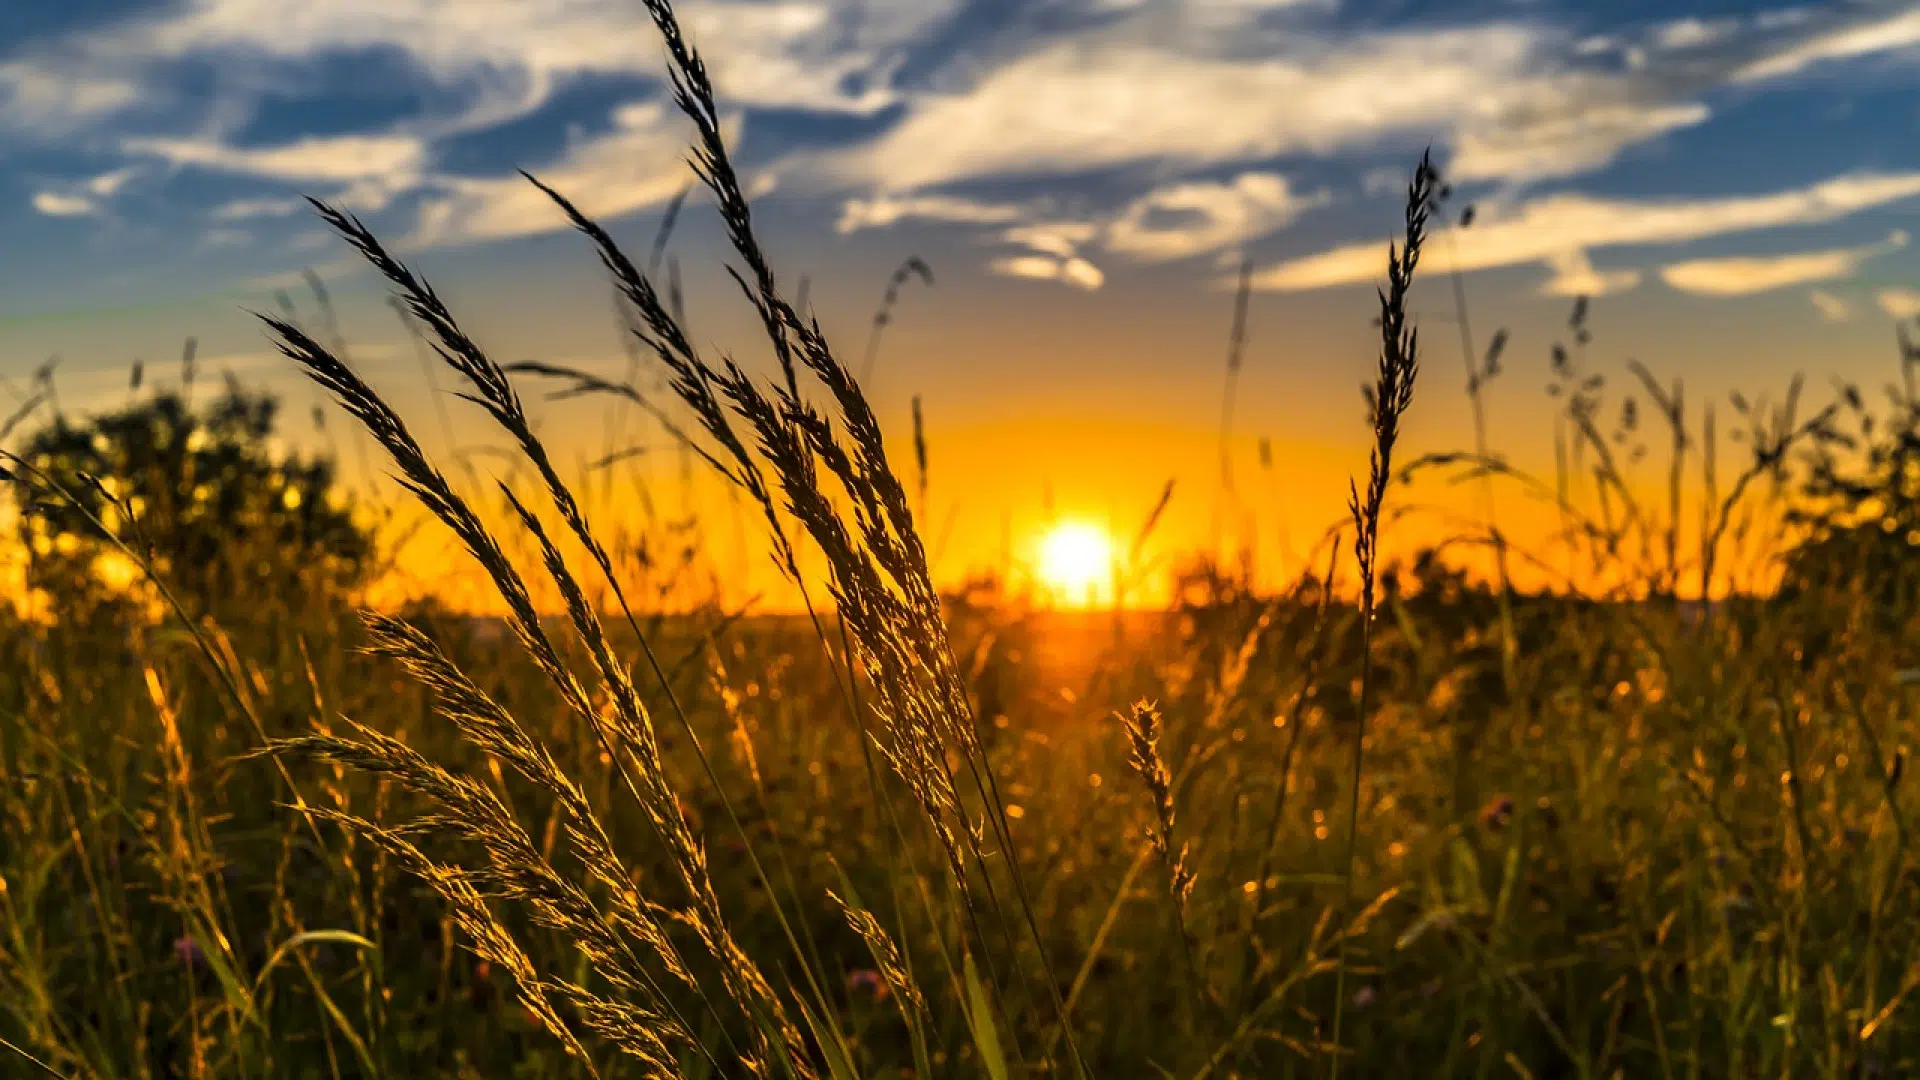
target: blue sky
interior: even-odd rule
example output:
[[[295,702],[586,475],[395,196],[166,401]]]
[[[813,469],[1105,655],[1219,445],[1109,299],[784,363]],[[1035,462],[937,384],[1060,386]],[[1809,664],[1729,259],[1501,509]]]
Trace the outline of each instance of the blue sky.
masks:
[[[936,422],[960,433],[1062,414],[1064,402],[1118,431],[1142,415],[1204,433],[1215,415],[1231,278],[1243,257],[1255,263],[1254,341],[1247,389],[1250,429],[1325,447],[1360,439],[1353,389],[1370,364],[1367,309],[1406,173],[1429,145],[1479,220],[1432,248],[1429,271],[1464,268],[1481,328],[1512,324],[1517,345],[1543,357],[1573,295],[1594,295],[1602,344],[1709,387],[1781,381],[1790,370],[1873,372],[1887,360],[1891,321],[1920,314],[1920,267],[1910,235],[1920,197],[1920,5],[1520,0],[683,0],[682,16],[709,60],[771,243],[787,274],[812,273],[821,312],[853,353],[887,272],[910,251],[935,265],[939,287],[911,298],[888,348],[902,371],[881,395],[937,394]],[[590,256],[514,169],[534,170],[643,249],[662,205],[685,183],[684,129],[664,93],[659,41],[632,0],[23,0],[0,11],[0,370],[18,376],[53,351],[106,387],[132,356],[165,357],[188,332],[240,368],[272,365],[245,314],[307,265],[336,282],[366,356],[411,364],[377,298],[297,198],[308,193],[355,212],[414,259],[506,349],[618,363],[605,291]],[[681,245],[711,270],[725,253],[696,200]],[[1522,439],[1544,423],[1516,397],[1507,414]],[[694,297],[725,301],[716,270],[691,285]]]
[[[687,0],[683,14],[714,64],[745,162],[779,214],[832,225],[838,234],[889,229],[902,249],[959,240],[980,251],[954,267],[1093,288],[1140,268],[1176,264],[1202,276],[1253,255],[1262,287],[1288,292],[1367,282],[1384,224],[1374,196],[1394,191],[1412,155],[1431,142],[1464,193],[1481,202],[1481,229],[1459,246],[1466,267],[1532,266],[1549,293],[1619,293],[1656,284],[1713,297],[1797,287],[1809,312],[1913,306],[1897,282],[1867,293],[1854,278],[1884,276],[1906,244],[1893,223],[1920,193],[1919,10],[1913,4],[1399,3],[1388,0],[1041,0]],[[556,215],[512,173],[529,166],[608,218],[655,209],[681,185],[683,129],[661,92],[657,41],[630,0],[89,0],[11,5],[0,20],[0,224],[38,258],[12,260],[6,278],[85,299],[106,261],[131,285],[285,270],[323,248],[295,195],[309,192],[361,213],[411,249],[481,245],[555,229]]]

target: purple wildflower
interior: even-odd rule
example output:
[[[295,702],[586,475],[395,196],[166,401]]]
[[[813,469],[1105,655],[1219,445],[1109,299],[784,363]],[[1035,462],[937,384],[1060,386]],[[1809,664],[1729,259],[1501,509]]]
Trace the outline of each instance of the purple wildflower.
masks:
[[[847,983],[850,990],[867,994],[876,1000],[885,996],[887,989],[883,977],[876,969],[857,969],[850,972],[847,977]]]

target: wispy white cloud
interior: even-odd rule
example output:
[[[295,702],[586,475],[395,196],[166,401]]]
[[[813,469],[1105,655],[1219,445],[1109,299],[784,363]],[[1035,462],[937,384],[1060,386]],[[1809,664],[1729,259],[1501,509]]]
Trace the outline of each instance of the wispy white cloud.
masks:
[[[1875,294],[1876,304],[1888,315],[1899,320],[1905,320],[1920,317],[1920,290],[1904,287],[1882,289]]]
[[[1661,268],[1661,277],[1669,286],[1687,292],[1718,296],[1738,296],[1851,276],[1865,261],[1905,247],[1908,234],[1896,230],[1883,243],[1770,256],[1705,258],[1669,264]]]
[[[663,82],[663,52],[642,8],[625,0],[313,0],[289,7],[274,0],[184,0],[154,13],[83,32],[50,47],[0,63],[0,128],[51,135],[90,126],[104,131],[129,110],[168,97],[172,70],[182,62],[216,59],[231,77],[211,116],[185,120],[191,135],[144,134],[120,141],[127,155],[159,159],[176,168],[216,171],[307,187],[353,209],[378,210],[405,193],[431,192],[415,233],[451,241],[518,234],[531,220],[522,180],[510,173],[484,176],[438,174],[431,167],[437,142],[451,135],[485,130],[533,113],[567,82],[589,76],[623,76]],[[922,42],[957,10],[958,0],[701,0],[682,6],[681,19],[705,53],[724,104],[731,111],[760,107],[870,115],[900,102],[895,76],[908,46]],[[361,50],[396,51],[439,90],[434,110],[380,129],[261,146],[242,138],[258,87],[273,85],[288,65]],[[637,139],[632,125],[621,123],[608,135],[577,141],[547,171],[614,213],[662,199],[651,176],[622,186],[615,175],[621,150],[645,151],[683,177],[684,144]],[[226,212],[264,215],[271,203],[252,199]]]
[[[354,135],[307,137],[272,146],[238,147],[207,139],[138,137],[125,139],[123,145],[128,152],[160,158],[170,164],[284,181],[340,183],[387,178],[410,179],[419,176],[426,159],[426,148],[420,139],[400,134]]]
[[[216,56],[231,67],[262,69],[281,61],[310,59],[349,50],[395,49],[412,58],[424,74],[442,85],[472,91],[467,110],[440,120],[469,128],[527,114],[547,101],[554,87],[583,75],[662,75],[663,53],[642,9],[623,0],[312,0],[293,6],[274,0],[186,0],[163,10],[79,35],[54,54],[23,66],[12,78],[33,114],[87,116],[111,112],[137,102],[144,77],[158,66],[188,58]],[[679,12],[691,36],[707,52],[716,80],[730,103],[860,113],[873,113],[899,100],[890,78],[906,45],[922,40],[956,11],[954,0],[700,0]]]
[[[120,193],[132,179],[142,171],[139,166],[129,166],[85,178],[77,182],[38,190],[31,198],[31,204],[37,212],[50,217],[97,217],[105,214],[107,202]]]
[[[63,65],[58,57],[40,56],[30,59],[10,59],[0,63],[0,125],[18,132],[47,138],[64,135],[129,108],[142,100],[142,87],[136,80],[105,70],[78,70]]]
[[[295,197],[263,197],[233,200],[216,206],[209,215],[214,221],[229,222],[252,220],[262,218],[288,216],[308,207],[302,199]]]
[[[1740,20],[1729,18],[1709,19],[1687,16],[1658,25],[1653,30],[1651,35],[1652,43],[1658,48],[1674,51],[1692,50],[1726,41],[1739,33]]]
[[[1064,174],[1150,161],[1194,167],[1375,146],[1392,137],[1429,137],[1451,130],[1459,150],[1453,169],[1462,176],[1559,175],[1609,160],[1628,144],[1700,119],[1699,107],[1638,104],[1631,84],[1608,72],[1564,69],[1565,42],[1557,31],[1538,23],[1501,22],[1455,29],[1275,37],[1273,50],[1183,50],[1135,32],[1053,42],[988,68],[976,80],[921,97],[904,120],[863,148],[828,156],[822,165],[843,179],[907,190],[991,176]]]
[[[844,234],[872,228],[884,228],[915,220],[985,225],[1006,224],[1022,220],[1032,213],[1032,208],[1021,204],[988,202],[956,196],[935,194],[898,196],[882,194],[871,198],[848,199],[844,204],[835,230]]]
[[[1546,262],[1553,275],[1540,289],[1547,295],[1570,297],[1585,296],[1599,297],[1626,291],[1638,285],[1642,277],[1641,271],[1631,269],[1602,270],[1595,267],[1585,250],[1576,250],[1549,257]]]
[[[1377,196],[1401,190],[1408,181],[1408,175],[1405,169],[1395,166],[1382,166],[1367,169],[1360,178],[1362,192],[1369,196]]]
[[[1158,262],[1215,253],[1283,228],[1301,214],[1331,202],[1331,193],[1320,191],[1304,194],[1295,191],[1286,177],[1271,172],[1247,172],[1223,182],[1201,181],[1172,184],[1151,190],[1112,212],[1074,217],[1055,217],[1048,203],[989,202],[938,194],[901,196],[885,195],[843,203],[840,232],[893,225],[908,220],[931,220],[977,224],[1010,224],[999,235],[1000,240],[1061,262],[1074,259],[1090,244],[1135,261]]]
[[[1376,154],[1436,143],[1454,180],[1499,184],[1509,193],[1581,176],[1712,118],[1717,94],[1735,85],[1748,92],[1821,64],[1920,48],[1920,13],[1907,4],[1804,9],[1793,15],[1669,19],[1586,39],[1544,5],[1521,17],[1460,16],[1451,23],[1368,31],[1329,17],[1333,0],[1062,0],[1071,30],[970,37],[962,0],[687,0],[681,11],[731,114],[787,109],[863,117],[861,133],[764,163],[789,191],[839,200],[841,232],[937,220],[994,231],[1071,217],[1099,231],[1055,260],[1172,259],[1222,252],[1281,229],[1324,197],[1290,187],[1296,156]],[[627,0],[180,0],[0,61],[0,128],[48,137],[78,130],[110,132],[116,118],[205,109],[167,93],[181,64],[217,61],[230,76],[218,116],[172,115],[176,129],[145,123],[119,146],[129,157],[308,188],[355,209],[375,210],[414,195],[416,242],[487,240],[561,227],[541,197],[510,172],[448,174],[440,153],[448,136],[491,129],[548,105],[565,86],[591,76],[659,81],[662,50],[641,9]],[[255,95],[295,65],[363,50],[399,55],[432,90],[433,110],[378,129],[265,145],[247,130]],[[1463,261],[1549,264],[1556,288],[1627,288],[1627,270],[1597,271],[1588,252],[1623,243],[1667,244],[1788,222],[1649,223],[1666,204],[1628,204],[1565,193],[1524,204],[1559,230],[1528,239],[1493,215],[1461,245]],[[665,200],[684,178],[678,129],[655,114],[617,117],[611,131],[578,138],[535,170],[609,216]],[[968,183],[1095,174],[1114,185],[1095,207],[969,197]],[[1341,250],[1267,270],[1265,282],[1366,280],[1377,268],[1370,244],[1363,272],[1343,267]],[[272,192],[212,209],[215,222],[272,216],[291,204]],[[53,205],[99,204],[114,194],[47,184]],[[1607,235],[1592,219],[1617,213],[1652,238]]]
[[[1092,222],[1064,220],[1036,222],[1011,228],[1000,234],[1004,242],[1023,246],[1040,253],[1060,258],[1070,257],[1099,234],[1099,226]]]
[[[1852,306],[1841,298],[1818,288],[1809,291],[1809,298],[1823,320],[1830,323],[1845,323],[1852,319]]]
[[[1410,137],[1439,138],[1450,152],[1449,176],[1458,181],[1529,182],[1578,176],[1608,165],[1629,149],[1704,123],[1714,115],[1705,95],[1733,81],[1757,84],[1829,58],[1898,50],[1910,35],[1907,16],[1881,12],[1668,20],[1610,39],[1575,40],[1545,19],[1495,21],[1438,30],[1338,34],[1306,22],[1264,39],[1252,20],[1211,7],[1206,20],[1151,4],[1108,3],[1107,10],[1154,10],[1154,18],[1070,40],[1044,41],[908,100],[905,119],[862,146],[817,154],[814,164],[840,182],[879,188],[878,208],[954,198],[938,192],[976,180],[1067,175],[1151,164],[1162,177],[1246,162],[1382,147]],[[1512,221],[1486,220],[1465,242],[1467,268],[1533,262],[1549,268],[1548,293],[1596,295],[1635,287],[1643,275],[1631,268],[1596,269],[1590,250],[1633,244],[1673,244],[1786,224],[1828,220],[1911,192],[1912,177],[1878,188],[1840,179],[1793,197],[1629,203],[1565,194],[1534,201]],[[1090,215],[1106,251],[1138,259],[1169,259],[1231,249],[1284,227],[1322,196],[1299,197],[1278,173],[1250,169],[1236,181],[1163,180],[1114,211]],[[1270,289],[1369,280],[1377,271],[1378,251],[1358,245],[1274,268],[1261,276]],[[1726,278],[1820,280],[1843,255],[1761,266],[1679,263],[1666,275],[1680,287],[1734,289]],[[923,203],[930,215],[998,225],[1014,208],[963,201]],[[1399,171],[1371,170],[1362,187],[1370,194],[1399,186]],[[1033,250],[1058,259],[1078,254],[1082,239],[1069,248]],[[1020,268],[1040,275],[1040,261]]]
[[[1627,150],[1711,119],[1708,95],[1736,80],[1754,85],[1826,59],[1888,52],[1907,47],[1920,32],[1920,14],[1824,13],[1787,25],[1776,19],[1682,19],[1654,25],[1636,39],[1576,39],[1544,18],[1395,31],[1354,32],[1312,22],[1266,33],[1250,20],[1209,22],[1153,4],[1153,16],[1072,39],[1043,41],[912,98],[906,118],[865,146],[821,155],[821,165],[845,181],[903,190],[929,189],[985,177],[1062,175],[1140,163],[1190,169],[1437,139],[1451,150],[1450,175],[1459,180],[1523,181],[1576,176],[1607,165]]]
[[[988,263],[989,272],[1001,275],[1055,281],[1087,291],[1097,290],[1105,283],[1106,275],[1096,264],[1082,254],[1081,249],[1096,239],[1102,231],[1101,225],[1085,220],[1060,219],[1030,222],[1003,230],[998,238],[1000,242],[1025,249],[1023,253],[998,257]]]
[[[217,227],[200,234],[199,242],[202,247],[208,249],[223,249],[247,246],[253,242],[253,235],[244,230],[227,227]]]
[[[1105,245],[1109,250],[1153,261],[1183,258],[1216,251],[1248,239],[1263,236],[1291,223],[1303,212],[1328,204],[1332,197],[1325,191],[1302,195],[1294,191],[1285,176],[1267,172],[1248,172],[1226,183],[1184,183],[1157,189],[1132,202],[1106,229]]]
[[[82,195],[43,190],[35,193],[31,199],[31,204],[36,211],[49,217],[81,217],[100,214],[99,205],[92,199]]]
[[[1539,263],[1552,264],[1578,253],[1617,247],[1675,245],[1712,237],[1780,227],[1828,222],[1920,195],[1920,173],[1889,174],[1857,173],[1839,176],[1808,187],[1769,194],[1699,199],[1626,200],[1565,193],[1541,197],[1507,210],[1491,209],[1453,244],[1435,247],[1427,257],[1435,270],[1474,270]],[[1262,268],[1254,278],[1258,288],[1286,291],[1322,288],[1373,281],[1381,271],[1382,247],[1368,242],[1347,245]]]
[[[1731,76],[1734,82],[1749,83],[1791,76],[1822,62],[1896,52],[1905,52],[1920,48],[1920,9],[1906,5],[1884,4],[1863,17],[1847,19],[1796,40],[1791,40],[1739,67]]]
[[[140,166],[128,166],[96,175],[84,181],[82,185],[88,194],[102,198],[110,198],[118,194],[137,176],[143,171]]]
[[[1098,290],[1105,282],[1105,275],[1097,266],[1079,256],[1058,257],[1042,253],[1026,254],[995,259],[989,267],[993,272],[1008,276],[1055,281],[1088,291]]]
[[[1521,180],[1576,176],[1610,164],[1625,149],[1706,121],[1712,113],[1705,105],[1693,102],[1658,104],[1630,101],[1581,100],[1591,89],[1575,78],[1563,85],[1538,87],[1531,103],[1515,103],[1513,110],[1522,114],[1539,110],[1532,122],[1511,126],[1500,123],[1467,125],[1455,136],[1450,174],[1457,180]]]
[[[668,201],[688,180],[682,158],[687,137],[682,122],[667,103],[654,101],[617,109],[613,132],[576,143],[560,159],[532,171],[595,217],[611,217]],[[499,177],[436,177],[432,183],[441,192],[423,201],[415,233],[404,243],[422,246],[495,240],[549,231],[566,225],[564,215],[547,196],[518,175]],[[739,138],[740,120],[737,116],[724,122],[730,140]]]

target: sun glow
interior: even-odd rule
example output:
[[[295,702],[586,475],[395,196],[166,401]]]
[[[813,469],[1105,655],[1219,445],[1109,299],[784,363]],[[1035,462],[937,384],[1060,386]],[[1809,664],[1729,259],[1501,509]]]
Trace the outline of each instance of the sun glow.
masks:
[[[1053,527],[1042,539],[1039,546],[1038,574],[1041,582],[1057,601],[1076,606],[1095,606],[1111,597],[1113,570],[1113,545],[1106,529],[1082,522],[1066,522]]]

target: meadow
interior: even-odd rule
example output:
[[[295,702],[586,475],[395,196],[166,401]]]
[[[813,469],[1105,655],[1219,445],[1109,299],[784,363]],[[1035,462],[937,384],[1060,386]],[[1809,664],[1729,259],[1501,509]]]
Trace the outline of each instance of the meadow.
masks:
[[[1396,456],[1401,417],[1460,384],[1410,315],[1422,246],[1448,206],[1444,182],[1424,159],[1411,173],[1399,243],[1383,253],[1369,458],[1355,460],[1352,511],[1278,590],[1196,559],[1165,610],[1059,612],[990,580],[943,591],[930,576],[915,492],[853,375],[762,254],[701,63],[665,0],[647,0],[696,135],[695,167],[726,222],[742,299],[763,327],[777,375],[765,381],[697,347],[671,297],[562,191],[547,191],[621,292],[640,351],[669,378],[671,409],[580,371],[495,362],[433,290],[350,215],[315,207],[390,285],[447,379],[516,449],[511,485],[435,460],[327,335],[286,312],[260,316],[281,351],[374,439],[421,527],[452,537],[506,614],[483,620],[430,604],[362,612],[386,539],[359,533],[327,460],[255,467],[273,409],[233,388],[195,408],[181,395],[90,428],[23,409],[0,432],[31,447],[3,453],[37,601],[0,612],[0,1072],[25,1077],[1117,1077],[1895,1077],[1915,1071],[1920,944],[1904,765],[1914,732],[1916,544],[1920,544],[1920,353],[1901,340],[1884,406],[1843,384],[1819,407],[1797,382],[1779,402],[1728,402],[1743,453],[1717,461],[1716,410],[1638,367],[1614,394],[1589,368],[1582,301],[1548,364],[1564,435],[1557,475],[1536,478],[1499,456],[1483,420],[1457,455]],[[555,465],[522,397],[553,387],[649,407],[733,487],[806,603],[792,615],[666,605],[683,537],[630,535],[598,524],[589,479]],[[1482,512],[1444,546],[1389,560],[1406,488],[1450,481],[1480,491]],[[1564,526],[1544,549],[1508,542],[1495,507],[1544,499]],[[1498,338],[1465,364],[1470,397],[1503,372]],[[1155,523],[1149,518],[1113,573],[1128,574]],[[1649,454],[1661,482],[1630,481],[1627,462]]]

